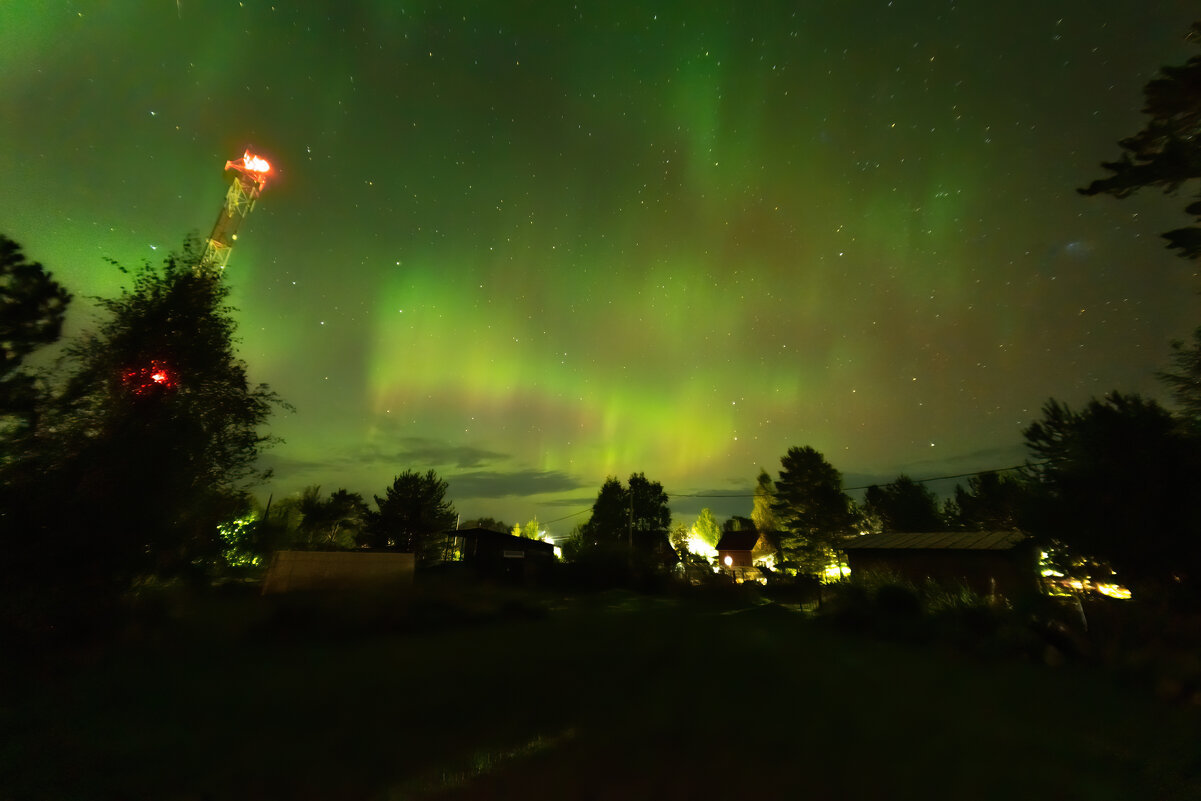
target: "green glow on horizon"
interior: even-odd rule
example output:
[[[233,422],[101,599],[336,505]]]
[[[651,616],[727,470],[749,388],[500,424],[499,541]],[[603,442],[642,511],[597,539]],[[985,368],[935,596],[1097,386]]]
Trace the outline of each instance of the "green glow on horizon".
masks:
[[[1195,326],[1195,288],[1153,241],[1178,208],[1157,198],[1114,204],[1074,194],[1133,126],[1142,85],[1154,68],[1192,54],[1168,34],[1187,25],[1168,8],[1089,7],[1067,16],[1044,4],[1004,10],[854,2],[818,4],[463,4],[351,0],[338,20],[301,4],[218,4],[207,10],[110,5],[0,4],[0,87],[15,125],[0,130],[0,214],[10,235],[76,293],[68,331],[87,325],[86,295],[113,295],[126,279],[101,260],[158,261],[190,231],[208,234],[230,179],[220,168],[250,145],[279,169],[245,224],[226,273],[251,380],[267,382],[298,410],[272,418],[271,431],[284,438],[272,491],[285,494],[311,483],[377,493],[398,470],[431,468],[479,495],[459,499],[465,515],[550,519],[596,491],[605,476],[642,471],[674,492],[747,488],[792,445],[813,445],[846,474],[942,474],[1009,464],[1022,427],[1050,394],[1071,402],[1113,388],[1152,392],[1167,342]],[[531,500],[505,479],[530,473],[557,480]]]

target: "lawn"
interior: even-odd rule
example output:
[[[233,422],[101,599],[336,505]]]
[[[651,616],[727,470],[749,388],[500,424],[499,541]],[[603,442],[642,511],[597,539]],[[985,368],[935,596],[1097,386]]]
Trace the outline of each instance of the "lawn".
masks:
[[[414,605],[401,615],[379,617],[354,606],[334,613],[275,606],[254,596],[202,602],[162,616],[105,647],[8,663],[0,696],[0,798],[91,799],[461,799],[916,798],[1201,799],[1201,714],[1169,705],[1094,668],[983,661],[934,646],[907,646],[841,633],[786,608],[687,598],[653,598],[617,591],[573,598],[471,592]]]

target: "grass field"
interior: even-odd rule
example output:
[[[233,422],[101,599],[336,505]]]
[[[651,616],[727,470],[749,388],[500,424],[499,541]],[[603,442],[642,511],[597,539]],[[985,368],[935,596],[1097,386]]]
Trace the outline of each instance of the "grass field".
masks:
[[[464,597],[427,599],[391,616],[351,605],[334,611],[236,596],[181,605],[105,647],[7,660],[0,706],[0,797],[59,799],[642,799],[739,798],[892,799],[1201,799],[1201,719],[1195,710],[1168,706],[1096,669],[983,661],[938,648],[902,646],[838,632],[777,605],[747,606],[729,599],[652,598],[618,591],[574,598],[469,592]]]

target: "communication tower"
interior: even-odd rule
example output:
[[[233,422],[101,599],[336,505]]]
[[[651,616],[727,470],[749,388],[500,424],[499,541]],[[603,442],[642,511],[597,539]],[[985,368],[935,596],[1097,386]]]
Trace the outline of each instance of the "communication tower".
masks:
[[[197,273],[216,276],[222,272],[228,262],[241,223],[253,208],[264,187],[271,168],[268,162],[246,150],[242,158],[226,162],[225,169],[235,171],[234,178],[226,195],[224,204],[206,244],[203,254],[195,268]]]

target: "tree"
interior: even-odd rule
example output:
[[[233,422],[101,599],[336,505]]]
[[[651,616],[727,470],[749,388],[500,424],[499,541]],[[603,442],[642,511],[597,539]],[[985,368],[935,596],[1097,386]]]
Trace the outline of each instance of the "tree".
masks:
[[[1166,384],[1179,409],[1179,416],[1185,428],[1194,436],[1201,436],[1201,326],[1194,331],[1192,344],[1188,347],[1182,341],[1173,341],[1170,359],[1173,369],[1158,372],[1157,377]]]
[[[695,535],[712,548],[715,548],[721,535],[721,531],[715,518],[711,510],[707,507],[702,509],[692,528]]]
[[[775,490],[771,476],[766,470],[761,468],[755,488],[751,518],[754,524],[755,529],[761,532],[775,531],[779,526],[772,506],[775,500]]]
[[[303,544],[310,546],[342,548],[351,548],[365,527],[369,516],[369,508],[360,494],[341,489],[337,490],[324,500],[320,499],[320,486],[314,485],[304,489],[298,501],[298,510],[302,516],[298,528]]]
[[[786,561],[796,564],[802,572],[819,573],[835,558],[834,547],[853,531],[853,517],[850,499],[842,489],[841,473],[831,466],[820,452],[808,446],[802,448],[792,446],[781,460],[782,467],[775,485],[775,501],[772,508],[782,531],[780,546]]]
[[[969,478],[967,488],[956,484],[954,501],[948,504],[948,520],[956,529],[982,531],[1020,530],[1027,489],[1018,478],[994,472],[986,472]]]
[[[940,513],[938,499],[932,492],[906,475],[901,474],[893,482],[882,487],[875,485],[868,488],[865,494],[865,514],[880,519],[883,532],[931,532],[944,530],[945,526]]]
[[[1193,56],[1181,67],[1162,67],[1158,76],[1144,87],[1145,104],[1142,111],[1150,117],[1144,130],[1118,142],[1123,151],[1118,162],[1102,162],[1102,167],[1112,173],[1110,177],[1097,180],[1079,191],[1086,195],[1107,194],[1123,199],[1141,188],[1158,187],[1173,195],[1185,183],[1201,177],[1201,56]],[[1196,224],[1164,233],[1169,249],[1175,249],[1182,258],[1201,259],[1201,225]],[[1194,22],[1185,40],[1201,43],[1201,22]],[[1201,198],[1184,209],[1201,223]]]
[[[722,524],[721,531],[723,533],[743,531],[759,531],[753,520],[745,516],[733,515],[725,520]]]
[[[628,495],[620,480],[610,475],[603,483],[593,504],[589,520],[580,527],[581,535],[587,544],[620,544],[631,530]]]
[[[508,533],[513,528],[505,523],[490,517],[483,517],[463,522],[460,527],[463,529],[482,528],[501,533]]]
[[[671,516],[667,495],[660,483],[651,481],[642,472],[630,475],[627,488],[616,477],[609,477],[602,486],[592,508],[592,515],[582,528],[584,539],[597,544],[631,545],[646,550],[653,550],[667,544],[666,537],[671,525]]]
[[[0,234],[0,432],[5,435],[0,441],[6,445],[0,452],[0,464],[17,455],[16,443],[36,428],[38,411],[44,400],[33,375],[22,369],[24,359],[38,348],[58,340],[67,307],[72,296],[38,263],[26,261],[19,244]]]
[[[1113,392],[1102,400],[1092,399],[1080,413],[1052,399],[1043,408],[1043,417],[1024,431],[1027,446],[1037,461],[1026,468],[1033,480],[1034,504],[1029,527],[1045,542],[1059,540],[1076,555],[1109,564],[1127,586],[1155,595],[1181,583],[1197,588],[1201,580],[1201,519],[1194,499],[1200,474],[1196,441],[1185,436],[1167,411],[1154,401]]]
[[[265,476],[255,462],[272,439],[259,431],[279,398],[265,385],[251,386],[233,345],[236,328],[222,278],[196,275],[192,267],[199,255],[195,243],[189,243],[183,254],[170,255],[159,269],[146,264],[132,274],[132,287],[98,303],[103,317],[95,330],[83,334],[66,350],[68,376],[47,408],[15,482],[25,535],[40,543],[29,553],[33,559],[54,561],[56,569],[75,583],[115,587],[141,576],[197,575],[219,560],[222,546],[216,527],[248,510],[247,490]]]
[[[534,540],[540,540],[542,536],[542,531],[536,517],[523,525],[514,525],[510,532],[513,536],[522,537]]]
[[[384,497],[374,496],[378,511],[372,514],[370,522],[360,541],[370,547],[415,553],[419,562],[427,562],[435,559],[442,544],[443,535],[454,527],[456,516],[453,504],[445,499],[448,484],[432,469],[423,474],[408,470],[398,475],[387,489]]]

